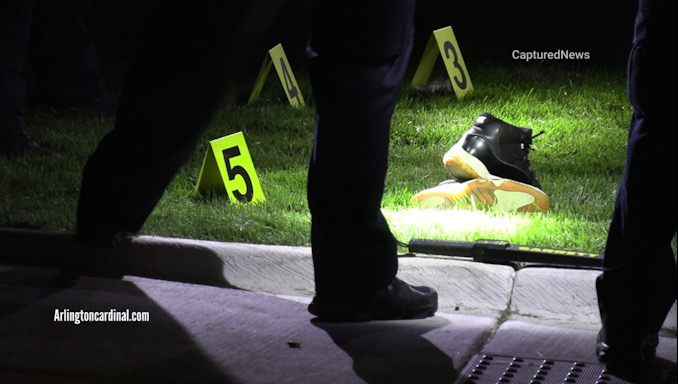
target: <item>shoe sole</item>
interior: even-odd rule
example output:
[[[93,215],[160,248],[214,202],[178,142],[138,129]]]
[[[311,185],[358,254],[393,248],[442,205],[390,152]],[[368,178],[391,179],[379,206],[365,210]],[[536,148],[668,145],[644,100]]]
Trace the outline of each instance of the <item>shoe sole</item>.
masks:
[[[443,157],[443,164],[447,172],[454,178],[461,181],[476,179],[488,179],[498,177],[491,174],[483,162],[463,149],[460,143],[464,140],[461,140],[451,148]]]
[[[476,209],[495,206],[504,211],[531,212],[546,212],[550,206],[550,199],[544,192],[532,186],[509,179],[474,179],[461,183],[446,184],[422,191],[413,197],[413,201],[418,202],[421,207],[426,208],[451,208],[451,207]]]

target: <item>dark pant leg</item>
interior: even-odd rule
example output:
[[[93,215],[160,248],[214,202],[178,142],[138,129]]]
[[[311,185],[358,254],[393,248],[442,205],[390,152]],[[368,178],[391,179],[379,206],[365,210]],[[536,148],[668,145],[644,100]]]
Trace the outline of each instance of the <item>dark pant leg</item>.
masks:
[[[92,10],[92,0],[63,0],[59,1],[43,0],[35,0],[34,17],[31,38],[31,66],[50,98],[50,102],[61,107],[77,106],[94,98],[107,94],[107,90],[103,82],[94,43],[89,24]]]
[[[634,110],[629,132],[626,165],[615,204],[605,251],[604,270],[597,283],[599,304],[602,322],[608,329],[608,336],[613,344],[614,338],[637,342],[642,334],[653,333],[659,330],[676,297],[676,262],[670,243],[676,232],[676,164],[676,88],[676,23],[675,1],[657,2],[657,7],[651,6],[651,2],[641,1],[636,26],[634,45],[629,59],[628,78],[628,94]]]
[[[381,211],[381,202],[386,177],[391,119],[411,50],[414,2],[409,0],[400,1],[316,2],[312,14],[312,37],[308,48],[310,73],[317,109],[317,117],[314,142],[308,177],[308,198],[312,219],[312,247],[317,295],[348,299],[363,296],[389,284],[398,270],[396,242]]]
[[[28,0],[7,0],[0,2],[0,140],[2,140],[2,133],[6,130],[23,130],[25,123],[24,115],[22,111],[26,95],[26,82],[23,76],[24,67],[28,53],[33,9],[33,2]]]
[[[130,66],[130,72],[119,101],[119,109],[114,129],[103,139],[85,166],[77,214],[79,233],[101,233],[136,232],[141,228],[177,172],[190,156],[213,114],[219,107],[224,94],[235,79],[249,54],[282,2],[261,0],[246,2],[203,1],[190,3],[163,1],[157,3],[145,23],[146,27],[138,43],[139,49]]]

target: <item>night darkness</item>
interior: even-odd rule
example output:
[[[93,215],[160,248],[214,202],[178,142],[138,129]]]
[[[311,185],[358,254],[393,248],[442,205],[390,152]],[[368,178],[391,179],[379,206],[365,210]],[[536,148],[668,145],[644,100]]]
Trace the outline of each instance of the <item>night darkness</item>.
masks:
[[[479,61],[495,60],[511,61],[512,50],[529,51],[555,51],[560,49],[574,51],[589,51],[594,62],[613,64],[625,62],[631,45],[633,23],[637,4],[630,0],[613,3],[607,0],[585,2],[580,0],[547,2],[530,0],[518,2],[498,2],[489,5],[485,2],[470,2],[462,4],[457,2],[433,2],[419,1],[418,8],[417,23],[420,35],[428,30],[448,25],[452,25],[464,55]]]
[[[529,51],[550,51],[565,50],[591,53],[589,63],[624,67],[631,44],[633,23],[637,2],[630,0],[615,2],[610,0],[592,1],[577,0],[548,2],[531,0],[519,2],[472,2],[420,0],[417,5],[415,46],[412,57],[417,61],[433,29],[449,26],[453,28],[466,62],[470,66],[486,63],[507,63],[516,62],[511,57],[512,50]],[[115,2],[97,2],[92,14],[92,25],[103,67],[112,62],[128,59],[137,26],[143,22],[138,15],[141,2],[122,0]],[[251,59],[254,68],[258,68],[267,50],[278,43],[282,43],[291,62],[297,71],[304,71],[304,50],[308,27],[308,0],[288,0],[275,19],[259,49],[261,54]]]

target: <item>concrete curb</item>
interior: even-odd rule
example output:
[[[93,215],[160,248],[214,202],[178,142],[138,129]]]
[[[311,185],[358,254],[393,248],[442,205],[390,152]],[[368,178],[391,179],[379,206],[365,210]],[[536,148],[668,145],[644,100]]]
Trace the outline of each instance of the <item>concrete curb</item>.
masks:
[[[0,262],[75,269],[95,275],[110,276],[130,275],[157,279],[222,287],[229,287],[283,296],[298,297],[305,301],[314,294],[313,269],[310,247],[263,245],[144,236],[126,239],[116,250],[105,250],[82,246],[73,241],[73,232],[0,228]],[[588,330],[598,330],[599,321],[594,282],[600,271],[541,267],[526,268],[516,271],[511,266],[486,264],[446,257],[420,255],[401,258],[399,276],[413,284],[426,284],[436,288],[440,295],[439,312],[495,318],[499,321],[512,320]],[[664,334],[676,337],[676,306],[675,304],[664,325]]]
[[[297,383],[340,382],[352,383],[377,382],[408,383],[423,379],[427,382],[450,382],[480,356],[488,355],[569,361],[600,367],[593,349],[599,327],[594,281],[600,271],[530,266],[516,271],[512,266],[479,263],[460,258],[408,254],[400,258],[399,276],[410,283],[431,285],[439,291],[439,310],[435,317],[404,322],[316,323],[305,308],[314,293],[313,270],[310,248],[218,242],[145,236],[130,238],[113,251],[79,246],[68,232],[0,228],[0,273],[7,283],[2,303],[9,312],[0,322],[5,329],[0,344],[0,355],[8,357],[0,366],[0,373],[11,382],[45,381],[54,382],[138,382],[159,374],[167,382],[284,382]],[[97,310],[128,308],[153,312],[153,325],[66,326],[52,321],[53,308]],[[676,365],[676,308],[675,304],[662,332],[657,356]],[[291,348],[289,342],[304,347]]]

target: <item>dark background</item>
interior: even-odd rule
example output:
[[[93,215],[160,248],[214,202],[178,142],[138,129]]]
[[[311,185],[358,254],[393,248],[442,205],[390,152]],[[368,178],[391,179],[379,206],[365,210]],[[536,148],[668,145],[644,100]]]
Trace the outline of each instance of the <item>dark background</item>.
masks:
[[[591,57],[587,64],[600,64],[624,67],[631,43],[633,24],[637,2],[628,0],[616,1],[607,0],[595,1],[548,1],[488,2],[419,0],[417,4],[415,45],[412,58],[418,60],[432,31],[447,26],[452,26],[467,65],[515,63],[511,56],[511,51],[550,51],[565,50],[590,53]],[[136,30],[142,21],[140,7],[144,6],[144,1],[119,0],[114,2],[95,2],[92,14],[92,29],[96,39],[98,52],[103,66],[124,62],[129,58],[135,39]],[[255,51],[262,53],[252,58],[252,68],[258,69],[268,49],[279,43],[283,44],[289,60],[296,72],[305,70],[304,50],[309,24],[308,8],[310,0],[287,0],[268,31],[264,40]]]

